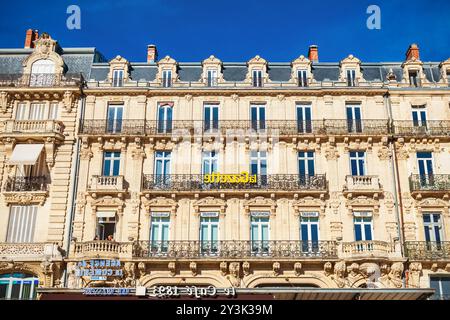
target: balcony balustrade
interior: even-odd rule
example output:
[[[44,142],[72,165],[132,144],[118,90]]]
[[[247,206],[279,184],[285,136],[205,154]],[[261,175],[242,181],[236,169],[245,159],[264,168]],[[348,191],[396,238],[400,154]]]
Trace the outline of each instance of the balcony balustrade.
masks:
[[[62,259],[62,251],[60,247],[56,244],[52,243],[0,243],[0,259],[4,259],[7,260],[11,259],[18,260],[42,260],[43,258]]]
[[[92,257],[111,258],[132,258],[133,249],[134,245],[133,242],[120,242],[101,240],[96,241],[84,242],[74,242],[71,246],[71,258],[88,258]]]
[[[34,176],[30,177],[8,177],[5,183],[4,188],[4,192],[46,192],[48,185],[46,176]]]
[[[64,126],[61,121],[51,120],[6,120],[4,123],[4,129],[2,135],[14,136],[15,135],[27,135],[25,136],[34,135],[59,135],[63,136]]]
[[[363,176],[359,176],[347,175],[345,184],[344,188],[346,192],[376,192],[380,191],[380,185],[378,176],[368,175]]]
[[[151,175],[144,175],[143,186],[143,190],[160,191],[189,191],[198,190],[202,191],[227,190],[255,190],[284,191],[288,190],[318,192],[327,190],[327,184],[325,174],[320,174],[312,176],[289,174],[261,175],[255,175],[257,181],[252,181],[251,178],[246,181],[242,180],[244,176],[240,174],[214,174],[210,175],[194,174],[181,174],[159,175],[149,174]]]
[[[450,174],[442,174],[420,175],[414,174],[409,177],[410,188],[411,192],[415,193],[420,192],[450,192]]]
[[[384,257],[388,258],[393,257],[401,257],[400,247],[398,242],[388,242],[382,241],[373,240],[369,241],[342,242],[342,258],[373,257],[375,258]]]
[[[401,136],[415,137],[428,136],[439,136],[450,137],[450,120],[429,120],[420,123],[409,120],[404,121],[393,121],[393,131],[394,135]]]
[[[405,256],[411,260],[422,260],[426,261],[443,260],[450,260],[450,241],[442,241],[438,242],[426,241],[406,241],[405,244]]]
[[[95,191],[123,191],[124,189],[124,177],[122,176],[108,176],[94,175],[91,179],[90,190]]]
[[[65,74],[65,75],[50,73],[34,73],[32,74],[0,74],[0,87],[68,87],[79,87],[84,83],[84,79],[82,74]]]

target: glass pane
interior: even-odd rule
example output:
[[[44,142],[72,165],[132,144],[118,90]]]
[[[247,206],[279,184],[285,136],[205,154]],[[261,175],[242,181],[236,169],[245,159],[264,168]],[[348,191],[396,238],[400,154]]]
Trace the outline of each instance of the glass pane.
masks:
[[[431,241],[430,237],[430,233],[429,226],[424,226],[425,238],[425,239],[427,242]]]
[[[355,241],[361,241],[362,239],[361,225],[359,224],[355,224]]]
[[[372,240],[371,227],[371,225],[370,224],[366,224],[364,225],[365,231],[365,240],[369,241]]]
[[[308,175],[310,176],[314,176],[315,172],[314,174],[314,161],[312,160],[308,160]]]
[[[113,176],[115,176],[119,175],[119,172],[120,160],[116,159],[114,161]]]
[[[8,286],[9,280],[8,282],[0,281],[0,300],[6,298],[7,290],[8,290]]]
[[[301,226],[301,240],[303,241],[307,241],[309,240],[308,229],[308,225],[306,223],[302,223]]]
[[[109,176],[110,174],[110,169],[111,161],[106,159],[104,161],[104,166],[103,175],[105,176]]]
[[[311,224],[311,240],[315,242],[318,241],[318,225],[316,224]]]

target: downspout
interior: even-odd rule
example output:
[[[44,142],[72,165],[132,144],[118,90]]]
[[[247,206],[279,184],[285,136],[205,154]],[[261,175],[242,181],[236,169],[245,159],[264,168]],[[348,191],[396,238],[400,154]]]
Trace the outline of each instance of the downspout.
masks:
[[[397,157],[396,150],[394,146],[393,129],[393,121],[391,105],[390,100],[390,95],[388,91],[384,96],[385,106],[387,107],[389,123],[390,131],[389,148],[392,156],[390,160],[391,164],[392,174],[394,181],[394,186],[393,191],[395,203],[396,218],[398,227],[397,228],[399,238],[400,242],[400,251],[402,256],[404,256],[404,235],[403,212],[403,207],[401,193],[402,195],[399,176]]]
[[[83,82],[80,88],[80,99],[81,103],[80,110],[80,120],[76,129],[75,135],[77,138],[76,151],[73,156],[74,169],[72,172],[72,179],[73,183],[71,197],[70,201],[71,205],[69,209],[69,217],[65,232],[65,248],[66,258],[70,251],[70,245],[72,241],[72,237],[73,219],[75,213],[77,197],[78,183],[79,172],[80,156],[80,151],[81,145],[80,140],[77,136],[84,117],[84,110],[86,101],[86,97],[83,91]],[[67,287],[67,281],[68,279],[67,266],[64,270],[63,277],[64,281],[63,283],[63,287]]]

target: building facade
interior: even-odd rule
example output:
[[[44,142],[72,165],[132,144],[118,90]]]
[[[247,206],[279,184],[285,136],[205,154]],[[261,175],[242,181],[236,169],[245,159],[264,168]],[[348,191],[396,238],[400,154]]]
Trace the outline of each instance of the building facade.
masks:
[[[404,62],[394,63],[365,63],[351,55],[337,63],[319,63],[317,47],[311,45],[307,57],[301,56],[290,63],[270,63],[258,55],[245,63],[226,63],[212,56],[198,63],[181,63],[168,56],[158,61],[156,46],[149,45],[147,63],[133,63],[120,56],[107,62],[92,49],[51,50],[61,69],[46,70],[48,62],[40,62],[45,72],[68,78],[65,66],[71,53],[83,56],[86,62],[80,82],[73,85],[28,85],[15,94],[16,87],[2,86],[3,134],[2,152],[3,190],[2,255],[10,254],[1,271],[37,265],[26,275],[36,275],[42,287],[78,288],[102,286],[120,287],[186,285],[246,288],[283,287],[324,288],[435,288],[435,297],[445,297],[450,278],[449,236],[450,146],[450,62],[421,62],[417,45],[409,46]],[[29,165],[31,154],[28,144],[45,155],[41,161],[51,182],[46,184],[45,195],[11,187],[11,175],[15,173],[16,185],[44,174],[33,167],[25,179],[16,175],[21,165]],[[44,100],[49,109],[58,104],[60,112],[49,121],[60,124],[64,135],[35,133],[35,118],[21,118],[28,103],[32,107],[36,100]],[[101,279],[80,275],[76,268],[90,259],[119,259],[123,266],[123,277]],[[27,255],[36,242],[48,242],[60,249],[58,257],[33,257],[34,261],[20,260],[17,252]],[[33,81],[33,63],[42,60],[40,42],[51,38],[46,35],[36,40],[34,52],[26,52],[21,79],[29,72]],[[35,235],[27,238],[13,227],[34,214],[38,210]],[[54,281],[44,282],[40,274],[48,275],[50,264]],[[27,120],[26,127],[12,130],[22,119]]]

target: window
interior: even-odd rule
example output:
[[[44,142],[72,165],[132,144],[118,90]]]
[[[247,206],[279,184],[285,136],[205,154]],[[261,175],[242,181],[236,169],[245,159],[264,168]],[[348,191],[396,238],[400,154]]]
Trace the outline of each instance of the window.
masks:
[[[107,116],[107,132],[110,133],[120,133],[121,131],[122,125],[123,109],[123,105],[117,105],[111,104],[113,105],[108,105]]]
[[[416,70],[408,71],[409,81],[410,86],[417,87],[419,86],[418,76],[418,72]]]
[[[359,105],[348,104],[346,107],[347,122],[348,132],[362,132],[361,108]]]
[[[158,133],[171,133],[172,131],[172,112],[173,114],[172,105],[170,104],[162,104],[158,106]]]
[[[319,251],[319,216],[317,212],[303,212],[300,218],[300,238],[302,242],[302,251],[311,253]]]
[[[429,298],[432,300],[450,300],[450,277],[439,277],[431,276],[430,279],[430,288],[436,289],[434,295]]]
[[[107,240],[110,235],[114,240],[115,236],[116,222],[115,212],[97,212],[97,235],[99,240]]]
[[[119,174],[120,162],[120,152],[116,152],[106,151],[108,152],[104,152],[103,169],[103,176],[118,176]]]
[[[162,73],[162,83],[163,87],[171,87],[172,85],[172,71],[170,70],[163,70]]]
[[[10,212],[8,226],[8,230],[6,242],[11,243],[28,243],[33,242],[36,222],[37,216],[37,206],[20,206],[14,205],[10,207]]]
[[[218,154],[214,151],[208,151],[202,153],[202,174],[211,174],[217,172],[218,172]]]
[[[123,85],[124,74],[124,70],[120,69],[118,70],[113,70],[113,87],[122,87]]]
[[[425,106],[413,106],[412,108],[412,112],[413,126],[416,127],[423,127],[423,129],[426,129],[427,123],[426,111]]]
[[[307,71],[308,70],[297,70],[298,84],[301,87],[306,87],[308,86]]]
[[[418,169],[420,178],[420,183],[422,187],[433,186],[434,182],[433,171],[433,160],[432,153],[430,152],[417,152]]]
[[[219,122],[219,107],[216,103],[211,105],[204,105],[204,130],[205,132],[212,131],[216,131],[218,130]]]
[[[45,104],[43,103],[32,103],[30,106],[30,110],[28,118],[30,120],[44,120],[47,116],[45,113]]]
[[[347,86],[356,86],[356,80],[355,82],[356,75],[356,71],[353,69],[348,69],[347,71],[346,69],[347,81]]]
[[[253,212],[251,218],[251,233],[252,253],[258,255],[263,254],[267,254],[269,251],[269,212]]]
[[[354,176],[363,176],[366,174],[365,165],[365,152],[361,151],[352,151],[348,154],[350,154],[350,163],[351,175]]]
[[[15,117],[16,120],[27,120],[28,118],[28,109],[26,104],[25,103],[21,103],[17,105]]]
[[[258,180],[258,184],[264,185],[267,184],[267,152],[265,151],[251,151],[250,168],[250,174],[253,175],[258,175],[257,182]]]
[[[38,286],[39,282],[38,278],[32,275],[19,273],[15,273],[13,274],[0,274],[0,300],[32,300],[36,299],[36,289]]]
[[[354,212],[354,223],[355,241],[369,241],[373,240],[372,237],[372,217],[371,217],[369,212]]]
[[[30,82],[30,86],[52,86],[55,81],[55,65],[53,61],[48,59],[40,59],[33,63],[31,70]]]
[[[155,154],[155,168],[154,166],[155,181],[156,185],[163,186],[170,183],[170,176],[171,152],[165,151],[157,151]]]
[[[165,253],[168,251],[168,247],[170,219],[169,213],[163,213],[165,212],[158,213],[154,212],[156,213],[152,213],[151,224],[150,236],[151,242],[151,250],[153,254],[158,253]]]
[[[297,128],[299,133],[310,133],[312,132],[311,109],[311,105],[309,104],[298,104],[297,107]]]
[[[450,70],[447,70],[446,77],[447,75],[447,85],[450,86]]]
[[[210,255],[213,254],[217,254],[218,248],[218,238],[219,218],[217,212],[204,212],[200,218],[200,232],[201,250],[202,254]]]
[[[256,131],[263,130],[265,129],[265,105],[252,105],[251,108],[251,119],[252,129]]]
[[[207,84],[209,87],[216,86],[217,86],[217,73],[218,73],[216,69],[210,69],[208,70],[207,71]]]
[[[312,151],[308,151],[306,152],[299,152],[298,155],[298,166],[300,182],[301,185],[305,185],[309,182],[311,177],[315,175],[314,164],[314,152]]]
[[[59,106],[57,102],[51,102],[48,107],[45,103],[32,103],[28,105],[24,103],[18,103],[15,114],[15,120],[57,120],[59,111]]]
[[[262,87],[262,70],[253,70],[252,72],[252,76],[253,86],[256,87]]]
[[[59,111],[59,107],[58,103],[51,103],[49,107],[49,112],[48,119],[51,120],[56,120],[58,119]]]
[[[442,239],[442,228],[441,215],[438,213],[428,213],[423,215],[423,217],[425,237],[426,242],[430,242],[437,243],[439,246]]]

